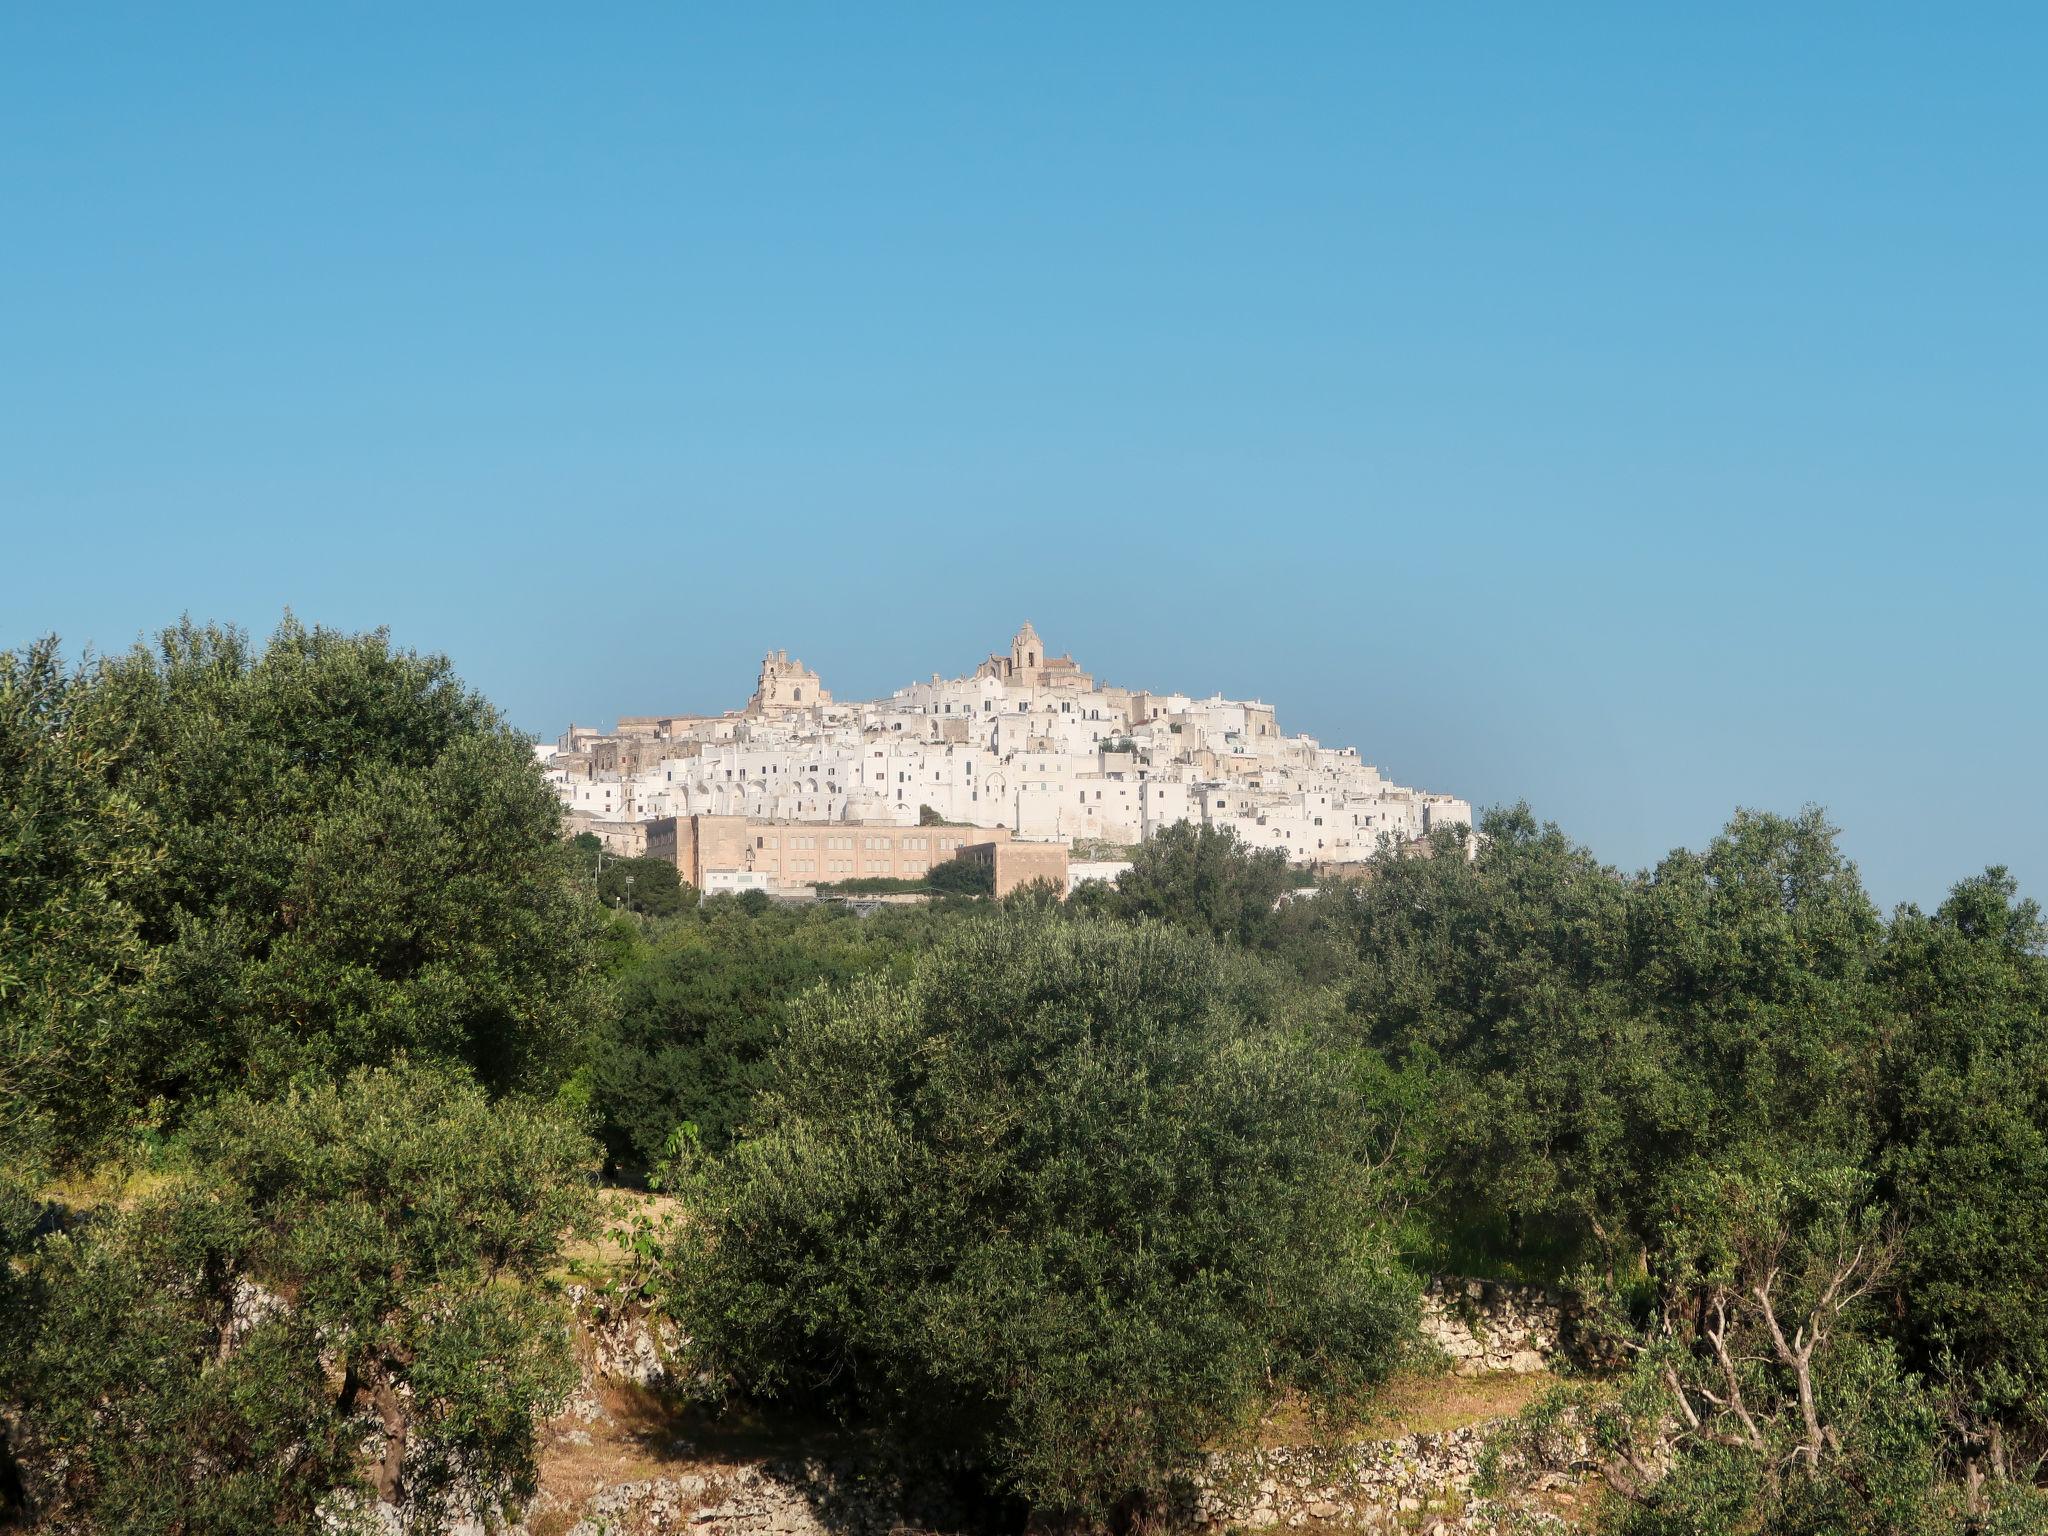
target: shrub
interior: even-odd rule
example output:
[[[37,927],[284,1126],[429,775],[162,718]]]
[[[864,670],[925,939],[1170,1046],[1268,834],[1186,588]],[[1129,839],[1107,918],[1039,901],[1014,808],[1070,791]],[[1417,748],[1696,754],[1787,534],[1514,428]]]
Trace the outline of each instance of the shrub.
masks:
[[[889,1429],[919,1455],[970,1467],[992,1488],[1060,1516],[1093,1517],[1156,1494],[1215,1437],[1257,1412],[1271,1383],[1299,1386],[1325,1407],[1348,1405],[1393,1361],[1412,1326],[1414,1298],[1376,1238],[1369,1184],[1353,1151],[1360,1120],[1326,1062],[1280,1017],[1265,973],[1194,935],[1011,913],[967,925],[900,984],[873,977],[800,1003],[764,1096],[760,1132],[698,1171],[699,1219],[679,1238],[666,1284],[670,1304],[711,1362],[747,1393],[856,1413]]]
[[[994,871],[992,865],[956,857],[933,865],[926,877],[926,885],[933,893],[952,895],[991,895],[994,888]]]
[[[230,1098],[195,1125],[192,1170],[131,1208],[103,1210],[76,1230],[31,1243],[13,1231],[18,1277],[1,1297],[0,1394],[23,1409],[14,1442],[48,1529],[218,1531],[344,1529],[372,1491],[406,1510],[417,1529],[441,1530],[450,1511],[469,1504],[490,1514],[533,1488],[536,1413],[552,1412],[576,1380],[562,1310],[540,1285],[565,1236],[591,1219],[587,1144],[555,1115],[510,1101],[493,1106],[459,1070],[372,1070],[271,1103]]]

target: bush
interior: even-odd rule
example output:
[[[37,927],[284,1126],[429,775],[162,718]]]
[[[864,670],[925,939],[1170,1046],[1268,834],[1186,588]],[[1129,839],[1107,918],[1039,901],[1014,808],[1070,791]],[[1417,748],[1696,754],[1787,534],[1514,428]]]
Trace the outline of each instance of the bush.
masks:
[[[747,1117],[766,1071],[765,1059],[794,999],[810,988],[900,963],[946,919],[921,908],[893,908],[864,919],[828,904],[799,908],[763,903],[763,911],[723,895],[713,898],[679,924],[656,933],[657,947],[620,982],[617,1008],[593,1054],[588,1080],[609,1162],[623,1177],[643,1179],[662,1161],[672,1135],[686,1123],[712,1151],[723,1148]]]
[[[1283,854],[1276,850],[1253,850],[1242,844],[1232,830],[1184,823],[1166,828],[1134,851],[1133,866],[1118,879],[1110,910],[1127,919],[1153,918],[1252,947],[1269,943],[1276,926],[1275,909],[1282,894],[1297,887],[1295,876]]]
[[[994,871],[992,865],[956,857],[933,865],[926,878],[927,887],[935,893],[948,895],[981,896],[992,895],[994,887]]]
[[[918,878],[903,878],[879,876],[866,876],[831,882],[820,882],[814,888],[821,895],[925,894],[930,889],[925,880]]]
[[[566,1235],[589,1223],[588,1146],[554,1115],[512,1103],[494,1105],[459,1071],[370,1071],[269,1104],[230,1098],[195,1127],[192,1171],[129,1209],[106,1209],[74,1231],[31,1243],[14,1236],[20,1269],[0,1350],[0,1395],[23,1407],[15,1444],[40,1513],[53,1529],[221,1532],[321,1529],[323,1511],[341,1518],[373,1492],[408,1510],[418,1529],[439,1530],[451,1509],[530,1493],[535,1469],[535,1415],[554,1411],[576,1378],[562,1310],[539,1285]]]
[[[971,1468],[992,1488],[1060,1516],[1093,1517],[1156,1494],[1214,1438],[1258,1411],[1272,1383],[1300,1387],[1328,1408],[1349,1404],[1392,1363],[1413,1326],[1414,1288],[1392,1268],[1374,1231],[1371,1183],[1354,1152],[1361,1122],[1337,1075],[1276,1012],[1276,992],[1262,971],[1189,934],[1008,913],[968,924],[899,983],[874,977],[803,1000],[773,1065],[757,1133],[699,1171],[699,1220],[678,1241],[667,1282],[669,1303],[711,1362],[746,1392],[860,1415],[891,1430],[917,1455]]]
[[[307,631],[289,620],[260,652],[239,631],[183,625],[128,653],[62,677],[49,644],[0,660],[0,866],[29,920],[0,935],[0,992],[7,1000],[0,1134],[75,1160],[106,1130],[142,1125],[219,1092],[250,1088],[274,1094],[305,1073],[331,1077],[400,1054],[464,1063],[496,1090],[554,1086],[572,1063],[597,1002],[597,913],[558,840],[560,812],[525,743],[439,659],[393,650],[384,635]]]
[[[674,864],[659,858],[607,858],[597,879],[597,894],[604,905],[655,918],[674,917],[697,903],[696,889],[683,883]]]

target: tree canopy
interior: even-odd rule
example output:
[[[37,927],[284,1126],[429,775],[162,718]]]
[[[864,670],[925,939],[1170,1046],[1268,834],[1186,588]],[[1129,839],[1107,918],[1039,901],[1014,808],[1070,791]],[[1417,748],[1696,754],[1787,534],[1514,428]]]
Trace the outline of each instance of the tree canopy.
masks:
[[[491,1102],[458,1069],[371,1069],[272,1101],[239,1094],[221,1101],[191,1129],[188,1166],[134,1206],[106,1208],[38,1246],[11,1307],[9,1342],[0,1348],[0,1386],[23,1407],[18,1449],[45,1520],[57,1528],[222,1532],[314,1528],[323,1517],[367,1527],[372,1493],[406,1511],[416,1528],[435,1531],[453,1510],[492,1509],[532,1490],[535,1410],[552,1411],[576,1379],[559,1305],[540,1285],[564,1238],[591,1219],[583,1138],[548,1110]],[[365,1466],[360,1449],[367,1430],[380,1448]]]
[[[874,975],[804,998],[770,1067],[760,1130],[701,1171],[699,1222],[686,1229],[675,1257],[673,1304],[709,1360],[750,1391],[853,1411],[888,1424],[923,1453],[967,1458],[995,1484],[1043,1510],[1099,1517],[1183,1470],[1211,1438],[1253,1413],[1276,1378],[1335,1402],[1387,1369],[1412,1325],[1414,1295],[1374,1236],[1377,1214],[1341,1078],[1287,1018],[1280,990],[1258,967],[1192,935],[1011,912],[966,924],[898,981]]]
[[[8,1132],[68,1156],[108,1127],[145,1124],[214,1093],[256,1085],[273,1092],[307,1072],[330,1077],[401,1054],[464,1063],[497,1088],[548,1086],[572,1062],[596,1001],[598,921],[558,841],[559,811],[522,740],[439,659],[393,650],[382,633],[354,636],[287,623],[259,650],[237,631],[182,623],[149,646],[63,673],[52,642],[0,662],[0,773],[6,773],[9,903],[0,934],[8,1040]]]

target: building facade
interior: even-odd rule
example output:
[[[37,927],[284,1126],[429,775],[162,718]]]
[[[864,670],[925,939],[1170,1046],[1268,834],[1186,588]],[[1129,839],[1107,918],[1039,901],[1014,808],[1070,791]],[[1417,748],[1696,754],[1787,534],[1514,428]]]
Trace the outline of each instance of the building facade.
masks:
[[[762,870],[779,887],[872,876],[910,879],[971,843],[1134,846],[1177,824],[1225,828],[1250,847],[1276,850],[1303,867],[1354,864],[1472,821],[1467,800],[1392,784],[1352,747],[1330,748],[1305,735],[1287,735],[1267,702],[1104,685],[1067,655],[1053,656],[1028,622],[1008,645],[961,677],[932,676],[876,701],[837,702],[816,672],[779,650],[766,656],[748,705],[722,715],[629,716],[610,734],[579,725],[537,752],[565,808],[590,824],[646,824],[650,853],[664,847],[693,885],[709,870]]]

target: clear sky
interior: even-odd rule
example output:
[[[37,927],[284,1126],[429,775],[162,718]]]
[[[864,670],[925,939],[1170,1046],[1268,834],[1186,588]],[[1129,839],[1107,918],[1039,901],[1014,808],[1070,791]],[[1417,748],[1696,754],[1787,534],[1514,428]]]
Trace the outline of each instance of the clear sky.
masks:
[[[2048,897],[2048,8],[2014,5],[521,5],[8,5],[0,23],[0,647],[55,630],[72,646],[116,647],[186,611],[268,631],[283,610],[446,652],[525,729],[743,702],[763,650],[786,645],[846,697],[969,668],[1025,619],[1109,681],[1268,698],[1287,728],[1358,746],[1398,781],[1532,806],[1625,867],[1706,839],[1734,807],[1829,806],[1879,900],[1933,902],[1954,878],[2001,861]]]

